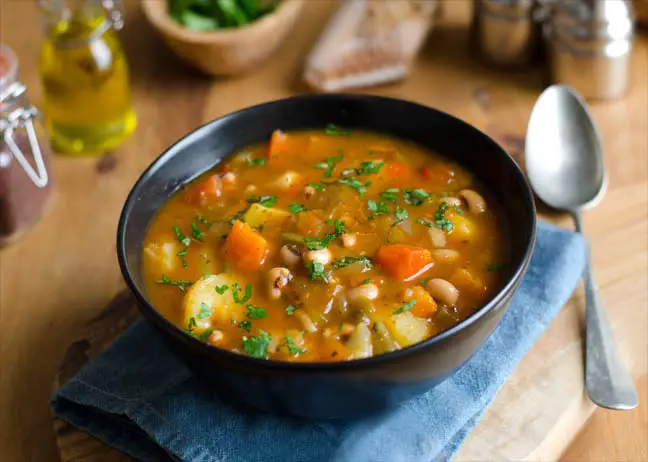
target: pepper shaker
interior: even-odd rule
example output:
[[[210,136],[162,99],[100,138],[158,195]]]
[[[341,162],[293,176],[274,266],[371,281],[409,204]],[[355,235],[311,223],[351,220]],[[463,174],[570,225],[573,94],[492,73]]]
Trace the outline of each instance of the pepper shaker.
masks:
[[[472,40],[482,61],[504,67],[519,67],[530,63],[534,58],[541,35],[541,31],[536,20],[538,0],[474,0],[473,7]]]
[[[634,31],[633,26],[633,11],[630,2],[623,0],[563,0],[556,3],[545,28],[545,37],[550,56],[551,76],[553,83],[563,83],[571,86],[588,99],[614,99],[622,97],[625,93],[629,84],[631,54]]]

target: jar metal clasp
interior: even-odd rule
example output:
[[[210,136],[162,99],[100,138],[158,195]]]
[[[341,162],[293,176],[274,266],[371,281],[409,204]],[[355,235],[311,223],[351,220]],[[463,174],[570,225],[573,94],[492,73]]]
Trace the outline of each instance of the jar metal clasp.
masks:
[[[48,173],[43,158],[33,121],[39,114],[38,110],[32,105],[18,107],[12,110],[4,117],[0,118],[0,130],[3,134],[3,139],[13,156],[33,183],[40,188],[44,188],[48,183]],[[20,82],[15,82],[8,87],[7,90],[0,94],[0,107],[14,103],[20,99],[26,93],[26,86]],[[33,167],[19,147],[15,140],[14,131],[18,128],[24,128],[27,134],[33,157],[36,169]]]

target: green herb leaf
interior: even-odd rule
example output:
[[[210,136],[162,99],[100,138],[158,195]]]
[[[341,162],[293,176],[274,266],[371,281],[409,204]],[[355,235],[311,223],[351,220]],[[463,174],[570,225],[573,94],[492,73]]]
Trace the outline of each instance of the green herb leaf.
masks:
[[[251,305],[247,305],[248,310],[246,314],[250,319],[260,319],[268,317],[268,313],[267,312],[264,308],[256,306]]]
[[[248,159],[247,164],[247,165],[251,167],[262,166],[266,164],[266,159],[262,158],[258,158],[256,159]]]
[[[288,305],[285,309],[286,314],[289,315],[293,315],[296,309],[297,308],[293,305]]]
[[[227,291],[228,287],[228,285],[226,284],[224,284],[220,286],[215,286],[215,290],[218,294],[222,295]]]
[[[204,302],[203,303],[202,301],[200,310],[197,316],[200,320],[210,317],[212,314],[212,310],[210,306]]]
[[[405,188],[403,198],[407,204],[417,206],[421,206],[424,202],[430,198],[430,194],[425,191],[426,190],[420,189],[406,189]]]
[[[357,174],[375,174],[379,173],[382,168],[385,164],[384,162],[376,163],[372,161],[368,161],[364,162],[361,162],[360,167],[355,169]]]
[[[364,285],[369,284],[372,282],[371,278],[367,278],[362,281],[360,285]]]
[[[314,168],[324,169],[327,171],[323,175],[324,177],[329,178],[331,177],[334,170],[337,164],[338,163],[343,160],[344,156],[340,154],[337,156],[327,157],[324,162],[320,162],[314,165]]]
[[[331,124],[329,124],[325,129],[325,134],[329,136],[351,136],[351,133],[348,131],[346,131],[335,125]]]
[[[323,190],[324,188],[321,184],[313,183],[308,183],[308,187],[309,186],[316,190]]]
[[[302,205],[295,203],[291,203],[288,208],[288,210],[289,212],[294,214],[299,213],[306,210],[306,208]]]
[[[259,328],[258,336],[254,336],[250,337],[244,336],[242,338],[242,345],[243,351],[247,354],[252,357],[259,358],[267,358],[267,350],[270,343],[272,339],[271,335],[264,331]]]
[[[321,263],[312,261],[308,261],[305,266],[309,272],[309,276],[311,280],[321,279],[328,284],[330,278],[329,274],[325,270],[325,266]]]
[[[366,256],[354,257],[356,256],[346,256],[333,260],[332,265],[333,268],[343,268],[357,262],[361,262],[363,267],[363,272],[368,271],[373,267],[372,262],[370,258]]]
[[[305,353],[306,349],[298,347],[294,342],[291,336],[290,335],[286,335],[285,340],[286,338],[286,345],[290,354],[294,356]]]
[[[194,317],[191,317],[189,320],[187,329],[186,331],[190,333],[197,327],[196,321]]]
[[[402,208],[398,205],[396,205],[396,212],[395,210],[396,221],[391,225],[392,227],[397,225],[401,223],[408,218],[408,211]]]
[[[174,281],[168,278],[166,275],[162,274],[160,280],[156,281],[159,284],[165,285],[176,286],[183,293],[186,289],[186,288],[192,285],[193,281],[184,280],[180,280]]]
[[[242,320],[244,321],[239,322],[238,327],[239,327],[245,331],[250,333],[252,326],[251,322],[247,320]]]
[[[196,220],[204,225],[207,229],[208,231],[213,225],[215,223],[210,221],[204,217],[200,215],[199,214],[196,218]]]
[[[191,225],[192,231],[192,235],[196,240],[201,241],[205,234],[204,232],[200,230],[195,222],[192,222]]]
[[[441,202],[438,207],[437,211],[435,213],[435,221],[437,226],[444,231],[449,233],[453,230],[454,226],[452,222],[445,217],[445,213],[449,206],[446,202]]]
[[[243,298],[239,298],[239,289],[238,284],[239,283],[235,282],[232,287],[232,292],[235,303],[244,304],[251,298],[252,294],[252,284],[248,283],[245,287],[245,292]]]
[[[248,203],[258,203],[261,205],[265,207],[270,207],[275,204],[277,200],[276,196],[266,195],[268,196],[253,197],[249,199],[248,198]]]
[[[361,182],[354,178],[343,178],[336,181],[340,184],[346,185],[356,190],[360,195],[364,195],[366,191],[365,184],[364,186]]]
[[[186,237],[178,226],[175,225],[172,227],[174,231],[179,242],[186,247],[190,246],[191,240],[189,237]]]
[[[393,314],[398,314],[411,310],[416,304],[416,300],[414,299],[409,302],[403,305],[397,309],[393,311]]]

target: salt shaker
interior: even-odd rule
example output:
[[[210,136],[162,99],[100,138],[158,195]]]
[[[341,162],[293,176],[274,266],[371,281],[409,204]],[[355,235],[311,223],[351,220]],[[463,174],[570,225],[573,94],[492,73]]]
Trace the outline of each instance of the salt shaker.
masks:
[[[479,55],[485,62],[504,67],[516,67],[528,64],[533,60],[541,36],[541,32],[535,17],[538,4],[538,0],[474,0],[473,7],[472,39]]]
[[[622,97],[625,93],[629,84],[631,54],[633,37],[633,11],[630,2],[622,0],[562,0],[555,3],[552,13],[545,26],[545,36],[549,52],[552,82],[570,85],[588,99],[614,99]]]

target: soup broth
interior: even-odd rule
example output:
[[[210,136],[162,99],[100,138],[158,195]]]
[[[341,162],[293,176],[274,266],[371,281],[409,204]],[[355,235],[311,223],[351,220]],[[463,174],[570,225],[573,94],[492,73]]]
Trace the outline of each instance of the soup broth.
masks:
[[[215,346],[249,356],[285,361],[325,362],[357,359],[397,350],[424,340],[452,326],[478,310],[500,288],[507,255],[500,212],[486,190],[464,168],[413,143],[380,134],[345,130],[332,126],[322,130],[291,132],[274,131],[268,143],[245,147],[176,193],[160,210],[148,229],[143,252],[144,279],[150,300],[160,313],[187,333]]]

